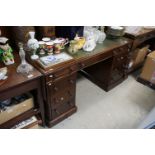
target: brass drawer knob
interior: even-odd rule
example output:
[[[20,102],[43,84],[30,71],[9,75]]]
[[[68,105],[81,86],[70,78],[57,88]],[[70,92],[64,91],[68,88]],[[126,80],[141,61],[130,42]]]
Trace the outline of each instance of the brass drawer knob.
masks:
[[[49,83],[47,84],[50,86],[53,84]]]
[[[62,101],[65,99],[62,97],[59,99]]]
[[[121,60],[125,59],[123,58],[125,57],[121,57]]]
[[[50,78],[53,78],[53,75],[49,75]]]

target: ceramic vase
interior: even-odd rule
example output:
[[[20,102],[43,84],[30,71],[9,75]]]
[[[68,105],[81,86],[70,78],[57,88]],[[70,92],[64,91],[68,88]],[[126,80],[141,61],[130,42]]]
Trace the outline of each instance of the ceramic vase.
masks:
[[[35,32],[29,32],[30,38],[28,41],[27,45],[29,49],[33,52],[33,55],[31,57],[32,60],[35,60],[39,58],[39,57],[40,56],[36,55],[36,51],[39,47],[39,44],[37,39],[35,39]]]

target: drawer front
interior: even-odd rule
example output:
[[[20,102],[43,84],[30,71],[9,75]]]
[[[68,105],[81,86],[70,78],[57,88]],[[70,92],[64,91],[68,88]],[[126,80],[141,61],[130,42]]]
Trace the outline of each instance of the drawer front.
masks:
[[[48,82],[56,80],[66,76],[74,73],[78,71],[78,66],[75,64],[71,66],[66,68],[60,69],[46,76],[46,82]]]
[[[65,103],[73,98],[75,98],[76,84],[76,73],[75,73],[71,75],[63,78],[59,80],[52,82],[50,82],[46,84],[47,86],[47,92],[48,104],[52,105],[51,106],[51,108],[53,108],[59,105],[61,105]]]
[[[76,83],[76,74],[72,74],[72,75],[64,77],[61,79],[57,80],[53,82],[49,82],[47,83],[48,91],[49,91],[53,94],[55,94],[60,92],[67,88],[74,87],[75,87]]]
[[[71,89],[65,89],[63,92],[59,93],[56,94],[51,96],[51,101],[50,99],[51,103],[51,107],[52,109],[59,106],[59,105],[63,105],[64,104],[68,101],[74,98],[75,98],[75,89],[73,88],[69,88]]]
[[[126,63],[127,63],[128,57],[128,55],[126,53],[118,56],[115,56],[113,62],[113,68],[115,68],[119,66],[121,66]]]
[[[111,77],[110,84],[112,84],[116,82],[125,77],[125,70],[124,66],[126,65],[122,64],[124,65],[117,67],[112,70]]]
[[[80,70],[87,67],[92,66],[92,65],[102,61],[111,57],[112,57],[112,50],[111,52],[107,52],[102,54],[103,55],[97,55],[99,56],[92,57],[88,59],[82,60],[82,61],[78,63],[79,69]]]
[[[74,107],[75,107],[75,101],[73,100],[71,101],[69,101],[64,104],[52,109],[51,110],[52,115],[52,119],[54,119],[58,117],[64,113],[68,111]]]
[[[131,46],[129,45],[130,44],[126,45],[122,47],[118,48],[114,50],[113,51],[113,55],[116,56],[127,54],[131,51],[130,50]]]

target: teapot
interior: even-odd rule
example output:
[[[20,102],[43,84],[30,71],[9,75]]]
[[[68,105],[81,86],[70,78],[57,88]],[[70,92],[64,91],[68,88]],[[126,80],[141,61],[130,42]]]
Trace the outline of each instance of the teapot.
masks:
[[[77,37],[73,38],[75,39],[70,41],[70,45],[68,49],[69,52],[73,54],[77,52],[78,50],[82,49],[82,48],[84,45],[86,40],[85,37],[78,37],[78,35],[75,36]]]
[[[84,46],[86,39],[85,41],[85,37],[78,37],[78,35],[75,35],[77,36],[73,39],[77,42],[78,49],[82,49],[83,45]]]
[[[71,40],[70,43],[68,50],[69,53],[74,54],[79,50],[79,48],[78,44],[76,40]]]

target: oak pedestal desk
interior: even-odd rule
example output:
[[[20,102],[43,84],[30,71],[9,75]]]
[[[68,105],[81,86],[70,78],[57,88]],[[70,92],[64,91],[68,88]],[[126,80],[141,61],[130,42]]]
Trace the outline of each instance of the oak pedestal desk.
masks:
[[[21,95],[24,93],[30,92],[32,91],[34,95],[34,108],[29,110],[30,111],[25,112],[22,114],[0,125],[0,128],[10,128],[19,123],[33,116],[34,115],[39,115],[41,121],[43,125],[45,125],[44,120],[44,107],[42,98],[41,85],[41,80],[42,74],[34,68],[34,69],[31,73],[32,76],[28,78],[27,76],[23,76],[23,75],[16,72],[17,66],[19,65],[20,61],[18,54],[14,52],[15,59],[15,63],[11,65],[7,66],[8,70],[8,79],[1,85],[0,86],[0,100],[2,101],[16,96]],[[0,67],[4,67],[2,66],[0,65]]]
[[[91,52],[85,52],[82,50],[78,51],[76,54],[72,55],[73,59],[69,61],[55,65],[46,70],[42,68],[34,61],[29,61],[38,69],[39,69],[44,76],[43,86],[43,96],[45,108],[45,115],[46,125],[50,127],[54,125],[75,112],[76,112],[77,108],[75,103],[76,89],[76,76],[78,71],[80,71],[87,77],[92,81],[102,88],[107,91],[114,87],[127,78],[126,69],[127,61],[131,46],[131,40],[126,38],[122,38],[118,39],[110,40],[106,39],[102,44],[98,44],[95,49]]]

